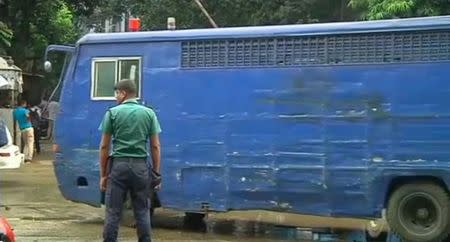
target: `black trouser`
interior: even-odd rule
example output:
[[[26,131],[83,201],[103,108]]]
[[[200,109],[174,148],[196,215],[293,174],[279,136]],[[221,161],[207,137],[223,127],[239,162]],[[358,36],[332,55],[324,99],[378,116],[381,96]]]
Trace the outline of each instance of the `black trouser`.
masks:
[[[150,196],[150,186],[151,180],[149,174],[147,165],[144,158],[140,159],[134,158],[113,158],[107,184],[106,195],[105,193],[106,215],[103,236],[105,242],[116,242],[117,240],[119,225],[122,214],[123,207],[128,191],[130,194],[136,222],[137,232],[139,242],[147,242],[151,241],[150,214],[149,216]]]
[[[36,149],[36,152],[39,153],[40,153],[41,149],[40,148],[40,143],[41,133],[40,133],[41,131],[39,127],[33,127],[34,129],[34,145]]]

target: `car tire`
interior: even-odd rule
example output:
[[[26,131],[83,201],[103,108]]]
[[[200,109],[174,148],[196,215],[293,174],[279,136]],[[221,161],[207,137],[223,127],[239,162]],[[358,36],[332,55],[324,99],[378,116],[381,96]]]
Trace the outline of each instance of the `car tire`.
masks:
[[[432,183],[421,182],[406,184],[401,186],[394,191],[390,197],[387,210],[387,221],[392,231],[401,237],[406,241],[417,242],[434,242],[443,241],[448,235],[450,231],[450,200],[449,195],[445,189],[436,184]]]
[[[189,230],[204,232],[206,232],[206,223],[204,219],[205,218],[205,214],[201,213],[186,212],[184,217],[183,220],[183,228]]]
[[[128,195],[127,198],[125,201],[123,208],[123,213],[121,221],[121,225],[127,227],[135,228],[136,226],[136,221],[135,221],[133,209],[130,197]],[[149,211],[151,224],[152,228],[154,225],[153,221],[153,217],[155,210],[155,208],[154,207],[150,207]]]

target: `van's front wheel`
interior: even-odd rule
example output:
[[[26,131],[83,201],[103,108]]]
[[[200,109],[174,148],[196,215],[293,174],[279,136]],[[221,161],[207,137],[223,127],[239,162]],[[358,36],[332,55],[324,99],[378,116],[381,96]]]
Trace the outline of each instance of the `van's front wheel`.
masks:
[[[389,200],[387,212],[387,220],[391,229],[407,241],[422,242],[432,242],[441,241],[447,237],[450,231],[450,200],[446,191],[438,185],[431,183],[415,183],[404,185],[395,190]]]

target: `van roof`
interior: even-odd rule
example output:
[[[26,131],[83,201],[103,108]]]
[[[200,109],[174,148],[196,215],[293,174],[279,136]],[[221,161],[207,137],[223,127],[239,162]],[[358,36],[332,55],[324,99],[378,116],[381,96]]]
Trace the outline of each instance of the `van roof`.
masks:
[[[282,36],[319,35],[376,32],[396,31],[417,30],[446,29],[450,28],[450,16],[438,16],[434,17],[410,18],[372,21],[346,22],[308,24],[260,26],[246,27],[216,28],[177,30],[131,32],[111,33],[96,33],[88,34],[81,38],[77,43],[77,45],[103,43],[121,43],[140,42],[163,41],[195,40],[206,39],[221,39],[252,38]]]

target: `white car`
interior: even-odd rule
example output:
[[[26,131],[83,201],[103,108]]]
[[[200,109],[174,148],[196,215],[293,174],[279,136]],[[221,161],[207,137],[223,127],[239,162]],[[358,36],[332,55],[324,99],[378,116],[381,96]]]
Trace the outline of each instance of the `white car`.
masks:
[[[2,122],[0,122],[0,145],[2,145],[0,148],[0,169],[16,169],[20,167],[24,162],[24,155],[20,152],[20,148],[13,144],[11,135],[6,125]]]

